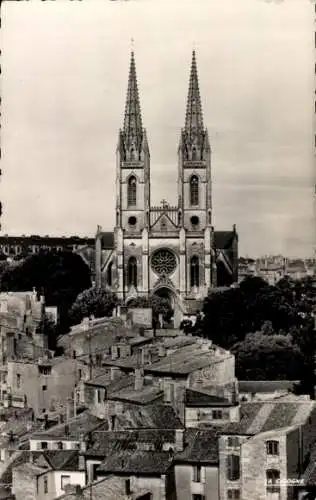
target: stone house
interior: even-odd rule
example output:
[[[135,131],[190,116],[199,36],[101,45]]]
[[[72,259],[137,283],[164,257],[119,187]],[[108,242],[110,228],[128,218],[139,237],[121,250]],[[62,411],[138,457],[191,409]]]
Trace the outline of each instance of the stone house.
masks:
[[[14,493],[16,500],[25,500],[25,498],[35,500],[53,500],[64,493],[67,484],[85,486],[86,482],[86,476],[84,466],[83,468],[78,451],[63,451],[57,450],[55,451],[46,451],[34,454],[30,453],[30,461],[13,468],[12,481],[12,492]]]
[[[177,454],[174,458],[175,494],[174,498],[178,500],[214,500],[219,499],[219,482],[218,465],[219,461],[218,452],[218,431],[213,428],[208,429],[187,429],[185,433],[185,446],[183,451]]]
[[[241,498],[245,500],[262,500],[267,498],[282,500],[295,499],[295,488],[309,463],[312,446],[316,438],[316,418],[315,403],[311,401],[298,401],[280,401],[245,403],[241,408],[241,415],[240,422],[228,424],[222,431],[219,441],[219,476],[220,498]]]

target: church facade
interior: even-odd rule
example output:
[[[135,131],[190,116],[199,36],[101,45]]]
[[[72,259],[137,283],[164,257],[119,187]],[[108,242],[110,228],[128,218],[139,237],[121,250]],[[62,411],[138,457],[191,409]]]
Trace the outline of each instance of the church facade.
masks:
[[[135,297],[156,294],[169,298],[178,317],[190,311],[194,303],[206,296],[210,288],[230,285],[238,280],[238,238],[235,226],[229,231],[215,231],[212,222],[212,195],[211,148],[207,129],[204,127],[195,51],[193,50],[184,127],[181,131],[178,152],[177,205],[172,206],[164,200],[160,206],[151,206],[150,153],[146,130],[143,126],[137,80],[134,52],[131,57],[124,121],[123,127],[120,131],[116,153],[116,224],[113,233],[105,233],[98,225],[95,253],[95,281],[97,287],[107,286],[126,302]]]

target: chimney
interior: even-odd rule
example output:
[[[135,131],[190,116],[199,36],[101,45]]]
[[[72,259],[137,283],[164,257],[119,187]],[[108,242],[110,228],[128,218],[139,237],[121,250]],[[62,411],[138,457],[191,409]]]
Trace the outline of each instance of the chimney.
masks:
[[[144,380],[143,371],[141,368],[136,368],[135,371],[135,390],[137,391],[142,389],[144,384]]]
[[[88,331],[89,329],[89,319],[90,318],[87,317],[83,318],[81,325],[82,325],[82,329],[85,331]]]
[[[164,357],[166,355],[165,348],[163,344],[159,344],[158,347],[158,356],[160,357]]]
[[[176,429],[175,434],[175,447],[177,452],[179,452],[183,451],[184,447],[184,429]]]
[[[131,495],[132,491],[131,490],[131,483],[130,479],[126,479],[125,482],[125,493],[127,496]]]
[[[116,380],[120,377],[120,373],[121,373],[119,368],[117,367],[111,367],[110,370],[110,377],[111,381],[115,381]]]
[[[7,360],[14,359],[15,355],[15,336],[14,332],[10,332],[9,330],[6,335],[6,341],[7,347],[6,345],[7,355]]]
[[[76,497],[77,499],[84,498],[83,491],[80,485],[75,485],[75,491]]]
[[[87,442],[84,434],[80,434],[80,451],[83,453],[87,451]]]
[[[34,462],[34,456],[32,452],[32,450],[29,455],[29,461],[32,465]]]
[[[115,430],[116,424],[116,415],[110,415],[108,418],[108,426],[110,431],[111,431]]]
[[[111,348],[111,356],[112,360],[116,360],[118,357],[118,346],[114,345]]]

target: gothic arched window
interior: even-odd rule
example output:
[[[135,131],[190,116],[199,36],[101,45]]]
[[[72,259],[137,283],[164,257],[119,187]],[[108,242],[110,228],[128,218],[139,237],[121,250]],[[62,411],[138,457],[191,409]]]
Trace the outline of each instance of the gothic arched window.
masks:
[[[136,178],[133,176],[131,176],[128,181],[128,191],[127,196],[128,202],[128,206],[135,206],[136,204],[136,197],[137,185]]]
[[[195,287],[193,286],[199,287],[199,260],[197,256],[193,256],[191,259],[190,264],[190,283],[191,287]]]
[[[197,152],[195,147],[193,147],[192,152],[192,160],[196,160],[197,158]]]
[[[112,286],[112,270],[113,264],[111,261],[109,265],[108,264],[107,273],[107,282],[108,286]]]
[[[128,285],[128,286],[132,286],[136,287],[137,285],[137,262],[135,257],[130,257],[128,261],[127,277]]]
[[[193,206],[195,206],[199,204],[199,181],[197,176],[196,175],[192,175],[190,181],[190,204]]]

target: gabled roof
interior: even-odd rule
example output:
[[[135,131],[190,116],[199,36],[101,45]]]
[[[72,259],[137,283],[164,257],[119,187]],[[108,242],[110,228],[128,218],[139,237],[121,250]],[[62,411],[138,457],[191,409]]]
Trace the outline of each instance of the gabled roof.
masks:
[[[53,470],[77,471],[79,468],[79,454],[78,450],[50,450],[40,453],[45,459]],[[34,460],[35,464],[38,464],[37,460]]]
[[[96,472],[117,473],[125,473],[141,475],[158,475],[165,474],[172,463],[174,457],[168,452],[143,451],[137,450],[138,451],[130,452],[126,451],[112,454],[106,458],[98,468]]]
[[[188,407],[211,407],[232,406],[232,403],[228,399],[207,393],[202,390],[198,390],[186,389],[185,400],[185,405]]]
[[[219,432],[216,428],[211,428],[204,430],[195,429],[191,428],[186,430],[185,435],[185,442],[186,444],[183,451],[179,453],[175,456],[175,462],[205,463],[217,465],[219,460],[218,451],[218,442]]]
[[[94,416],[90,412],[86,411],[78,416],[72,418],[66,423],[59,424],[45,431],[39,432],[33,434],[30,439],[50,440],[59,439],[74,439],[78,440],[81,434],[85,435],[87,434],[99,426],[102,422],[102,420]]]
[[[259,402],[243,403],[240,408],[240,422],[230,423],[223,427],[222,434],[254,435],[263,432],[275,430],[297,425],[302,425],[316,408],[314,401],[280,401]]]

